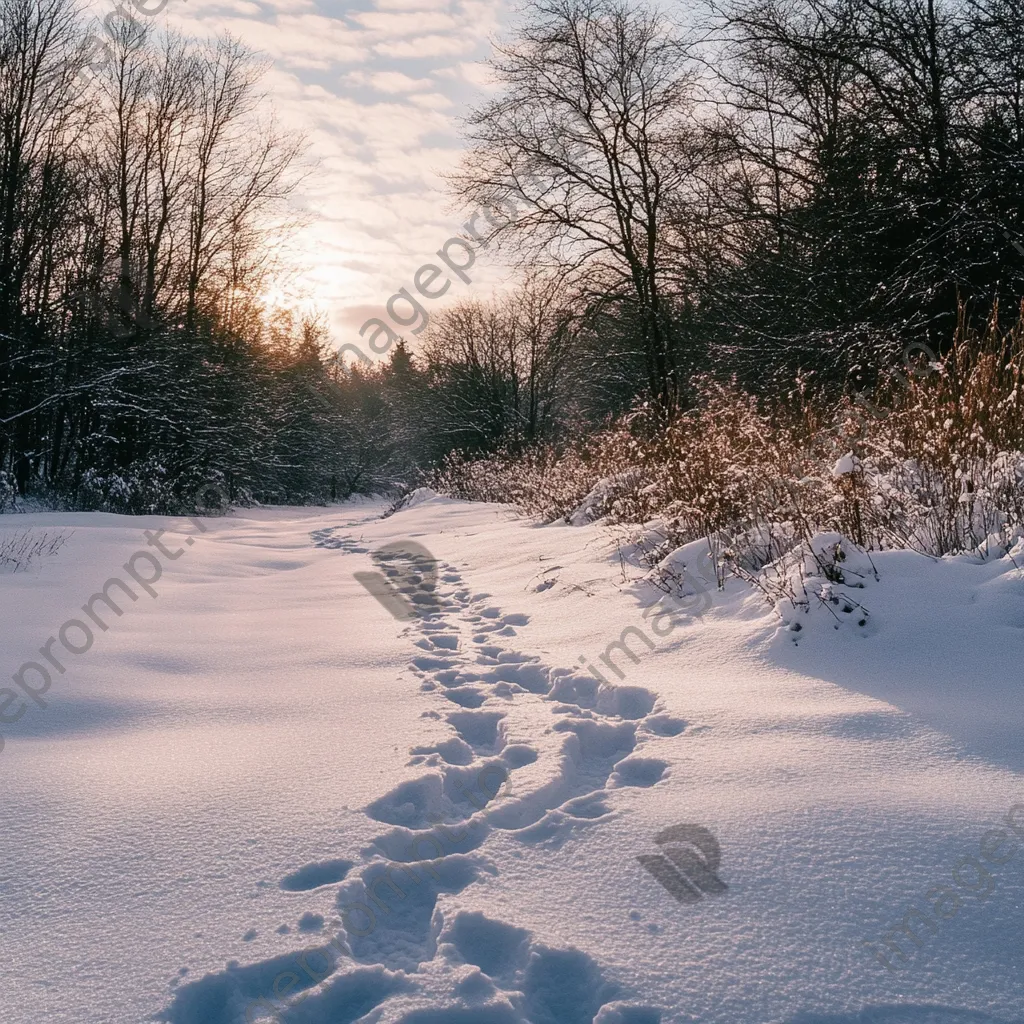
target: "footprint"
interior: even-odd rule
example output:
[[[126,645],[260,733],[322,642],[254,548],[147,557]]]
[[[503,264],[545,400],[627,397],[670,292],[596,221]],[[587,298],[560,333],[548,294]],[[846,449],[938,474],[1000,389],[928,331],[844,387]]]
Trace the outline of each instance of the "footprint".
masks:
[[[528,947],[530,933],[523,929],[491,919],[478,912],[459,912],[442,938],[453,945],[458,954],[465,962],[476,966],[485,974],[500,981],[512,982],[515,974],[526,966],[529,951]]]
[[[459,736],[477,752],[495,752],[499,741],[499,725],[506,715],[500,712],[451,712],[447,717],[447,721],[455,728]]]
[[[434,635],[429,642],[436,648],[441,648],[449,650],[457,650],[459,638],[457,634],[451,633]]]
[[[551,699],[557,700],[583,708],[594,708],[597,703],[597,696],[600,685],[597,679],[587,676],[580,676],[573,674],[559,676],[552,685],[549,695]]]
[[[353,957],[395,969],[415,971],[423,961],[432,959],[436,952],[436,937],[431,925],[438,897],[442,893],[458,893],[479,878],[483,870],[494,871],[474,855],[452,854],[434,860],[399,863],[374,862],[364,868],[359,879],[346,883],[338,895],[338,905]]]
[[[354,865],[351,861],[339,859],[309,863],[285,876],[278,885],[281,889],[294,892],[307,891],[327,885],[342,881]]]
[[[618,787],[651,787],[664,778],[669,763],[637,753],[638,740],[680,735],[688,724],[667,714],[653,714],[656,695],[641,686],[614,686],[574,669],[551,666],[500,641],[531,621],[529,614],[503,614],[486,593],[471,593],[452,566],[426,560],[394,562],[372,555],[375,563],[423,614],[404,630],[416,650],[405,676],[432,696],[422,717],[449,723],[455,734],[409,749],[410,757],[431,770],[399,784],[363,809],[366,816],[390,827],[360,851],[364,862],[355,875],[352,861],[338,859],[306,864],[281,879],[280,888],[298,893],[335,883],[343,931],[334,942],[366,966],[338,973],[332,952],[322,951],[328,972],[291,990],[281,1009],[287,1024],[351,1024],[368,1016],[407,1024],[659,1024],[661,1010],[621,1002],[622,994],[587,953],[535,945],[527,931],[476,912],[456,911],[448,922],[441,893],[457,893],[498,870],[482,854],[498,829],[522,843],[565,843],[582,830],[601,828],[616,812],[610,798]],[[163,1018],[173,1024],[237,1024],[237,1008],[251,998],[269,998],[273,979],[295,954],[212,975],[179,990]],[[524,774],[534,789],[495,799],[511,772],[538,761],[540,751],[528,742],[507,743],[508,736],[531,720],[515,717],[521,705],[551,711],[550,734],[563,734],[546,772]],[[462,1005],[432,1004],[408,1011],[381,1007],[386,1000],[418,992],[415,980],[395,971],[418,973],[439,958],[457,971],[449,992]],[[368,547],[333,527],[311,533],[314,546],[366,554]],[[299,934],[314,934],[326,928],[324,916],[307,910],[297,921]],[[438,712],[437,697],[441,695],[460,710]],[[482,709],[506,701],[502,711]]]
[[[538,758],[538,752],[534,748],[524,744],[511,744],[504,747],[502,751],[502,760],[514,769],[536,762]]]
[[[295,978],[297,983],[289,986],[289,995],[295,995],[313,987],[321,980],[300,973],[296,953],[289,953],[246,966],[229,963],[225,970],[209,974],[176,990],[172,1003],[154,1018],[172,1024],[235,1024],[239,1021],[238,1008],[259,1000],[270,1000],[275,979],[287,974]],[[334,971],[335,956],[328,947],[306,951],[303,955],[322,971],[320,957],[329,965],[328,971]],[[358,1018],[335,1018],[348,1024]],[[382,993],[377,1002],[383,1001],[387,993]],[[400,991],[396,986],[390,991]]]
[[[619,986],[605,980],[597,963],[586,954],[578,950],[558,950],[540,946],[533,949],[523,984],[526,1014],[532,1024],[592,1024],[596,1015],[603,1005],[620,994]]]
[[[303,1002],[293,1005],[282,1019],[292,1024],[351,1024],[365,1017],[387,999],[399,995],[415,993],[416,987],[400,973],[392,973],[381,967],[369,967],[350,971],[325,984],[320,991],[306,997]]]
[[[652,758],[642,758],[637,757],[623,760],[617,763],[614,771],[609,781],[609,785],[613,787],[639,787],[644,788],[652,786],[662,779],[669,766],[668,762]]]
[[[657,735],[669,737],[679,735],[684,731],[688,724],[685,720],[665,714],[647,717],[643,726],[649,731]]]
[[[452,767],[443,774],[443,794],[453,808],[464,818],[470,818],[476,811],[484,809],[495,798],[509,778],[509,771],[504,761],[500,759],[493,759],[483,762],[477,762],[468,767]]]
[[[619,755],[623,752],[631,753],[635,746],[635,726],[630,723],[613,724],[600,722],[588,719],[567,719],[555,724],[554,731],[575,733],[579,740],[580,753],[584,759],[601,761]]]
[[[657,699],[655,694],[644,688],[637,686],[609,685],[598,690],[596,709],[603,714],[617,716],[624,719],[635,720],[647,717],[653,709]]]
[[[365,812],[370,818],[390,824],[414,828],[422,827],[427,821],[427,814],[441,811],[442,776],[432,773],[402,783],[383,796],[366,807]]]
[[[422,656],[412,659],[411,664],[422,671],[427,671],[452,668],[455,663],[449,660],[435,657]]]
[[[444,695],[447,699],[462,707],[474,709],[482,706],[486,699],[486,695],[472,686],[463,686],[446,689]]]
[[[544,666],[539,664],[503,664],[496,667],[488,669],[480,674],[480,681],[487,683],[511,683],[531,693],[538,694],[547,694],[551,688],[548,669]]]

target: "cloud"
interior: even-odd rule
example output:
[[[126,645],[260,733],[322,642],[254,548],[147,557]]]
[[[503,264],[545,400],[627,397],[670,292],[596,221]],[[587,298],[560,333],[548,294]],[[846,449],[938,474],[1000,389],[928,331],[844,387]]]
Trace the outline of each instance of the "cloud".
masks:
[[[420,11],[425,10],[447,10],[453,6],[449,0],[378,0],[376,6],[382,10]]]
[[[433,32],[453,31],[459,28],[459,22],[449,14],[441,12],[406,11],[399,13],[368,12],[353,15],[353,19],[360,24],[383,37],[405,36]]]
[[[345,80],[351,84],[364,86],[383,93],[393,94],[410,93],[434,88],[434,82],[428,78],[413,78],[399,71],[380,71],[376,72],[354,71],[345,76]]]
[[[360,0],[359,11],[347,0],[173,0],[156,20],[202,37],[226,30],[272,58],[272,66],[263,83],[281,123],[306,135],[317,168],[295,200],[297,207],[316,216],[294,239],[300,253],[295,274],[302,287],[328,315],[338,343],[359,342],[357,327],[385,305],[386,301],[468,216],[454,216],[440,174],[455,167],[462,153],[457,119],[494,84],[481,62],[489,53],[488,39],[507,17],[511,0]],[[473,287],[480,287],[492,274],[482,267]]]
[[[453,106],[453,101],[448,97],[440,93],[436,92],[432,93],[409,96],[410,102],[418,106],[439,110],[448,108]]]
[[[378,55],[399,58],[429,58],[451,56],[460,56],[472,51],[477,45],[477,41],[471,38],[433,34],[406,40],[379,43],[373,48]]]
[[[444,68],[439,69],[436,73],[437,79],[445,79],[460,80],[479,90],[493,90],[498,83],[491,69],[483,63],[479,62],[460,62]]]

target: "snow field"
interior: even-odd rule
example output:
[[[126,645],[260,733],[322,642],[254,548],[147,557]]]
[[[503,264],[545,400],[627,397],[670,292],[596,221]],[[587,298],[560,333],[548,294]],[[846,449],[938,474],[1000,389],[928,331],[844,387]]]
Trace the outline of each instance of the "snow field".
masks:
[[[812,606],[795,634],[752,592],[732,588],[649,646],[622,630],[644,626],[651,593],[617,581],[617,559],[601,526],[534,528],[497,507],[428,498],[381,521],[373,508],[241,511],[215,521],[191,565],[169,568],[161,598],[111,626],[108,648],[83,656],[31,730],[17,723],[3,757],[12,822],[0,879],[4,952],[16,951],[28,999],[0,994],[6,1020],[225,1022],[266,1019],[313,1024],[645,1024],[695,1020],[726,1024],[1010,1024],[1021,1019],[1023,857],[1007,859],[987,900],[970,899],[887,968],[873,952],[923,897],[1021,801],[1021,579],[1010,561],[932,560],[886,552],[860,598],[872,610],[867,631]],[[22,610],[11,647],[32,652],[33,623],[58,621],[59,590],[149,529],[171,521],[63,516],[78,531],[66,554],[2,597]],[[675,900],[637,860],[663,851],[655,837],[684,822],[708,830],[720,844],[722,892],[688,905]],[[410,623],[397,622],[352,577],[370,568],[384,573],[428,612]],[[373,553],[404,537],[425,545],[439,560],[436,592]],[[600,655],[624,638],[634,654],[613,653],[621,681]]]

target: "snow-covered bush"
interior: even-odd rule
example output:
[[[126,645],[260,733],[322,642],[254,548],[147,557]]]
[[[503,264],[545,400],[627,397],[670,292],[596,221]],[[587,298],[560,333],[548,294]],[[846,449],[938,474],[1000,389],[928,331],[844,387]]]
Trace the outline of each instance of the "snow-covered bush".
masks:
[[[447,457],[439,469],[428,475],[426,483],[437,492],[468,500],[489,501],[513,504],[529,514],[551,521],[571,515],[603,474],[604,462],[581,443],[564,449],[544,446],[521,453],[499,452],[488,458],[468,460],[455,453]]]
[[[631,468],[597,481],[580,504],[567,519],[573,525],[583,525],[611,515],[621,518],[626,514],[638,515],[638,510],[644,503],[644,496],[650,492],[647,475],[642,468]]]
[[[1024,336],[1020,322],[1004,336],[993,322],[985,338],[959,331],[949,352],[927,375],[903,382],[899,388],[883,383],[878,404],[882,408],[867,420],[847,410],[847,423],[859,421],[851,433],[860,464],[844,477],[843,493],[856,515],[855,529],[845,531],[857,541],[871,547],[909,547],[934,555],[977,551],[995,534],[1007,545],[1024,523],[1024,418],[1021,406],[1024,365]]]
[[[89,510],[136,515],[162,514],[167,515],[217,514],[225,510],[225,496],[230,492],[223,472],[195,467],[185,469],[174,476],[157,460],[147,460],[120,472],[102,473],[91,469],[83,475],[78,492],[78,507]],[[249,487],[236,487],[232,503],[243,505],[256,504]],[[303,492],[297,495],[281,494],[281,501],[316,503],[313,495]]]
[[[653,567],[671,550],[704,537],[717,563],[741,575],[754,574],[818,535],[834,531],[862,549],[911,548],[933,555],[984,551],[994,543],[1006,548],[1024,528],[1024,329],[1020,322],[1004,336],[993,324],[984,338],[960,330],[947,355],[910,380],[899,373],[879,382],[872,403],[846,399],[828,408],[808,397],[800,385],[783,401],[771,406],[729,385],[708,379],[696,381],[698,404],[666,425],[644,406],[597,434],[561,449],[551,446],[474,460],[451,457],[430,481],[435,490],[463,498],[511,503],[529,514],[579,525],[601,518],[638,527],[627,539]]]
[[[175,511],[176,502],[173,487],[165,467],[156,460],[147,460],[121,472],[101,473],[95,470],[87,470],[80,484],[78,497],[81,509],[127,514],[155,514]]]
[[[174,484],[175,498],[175,511],[184,514],[191,515],[197,512],[203,515],[217,515],[227,512],[227,497],[231,493],[225,476],[222,472],[201,467],[192,467],[179,475]],[[252,498],[247,488],[236,488],[234,501],[239,504],[253,504]],[[280,499],[283,504],[286,497],[282,494]]]
[[[16,490],[13,482],[10,477],[6,472],[0,471],[0,513],[11,511],[15,508],[15,504]]]

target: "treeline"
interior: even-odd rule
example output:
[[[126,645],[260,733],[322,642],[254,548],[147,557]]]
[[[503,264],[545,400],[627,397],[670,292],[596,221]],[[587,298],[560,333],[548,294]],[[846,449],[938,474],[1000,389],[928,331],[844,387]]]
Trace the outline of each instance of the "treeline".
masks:
[[[331,364],[335,408],[346,411],[352,439],[342,483],[344,490],[386,491],[414,485],[430,467],[440,466],[454,451],[473,458],[502,448],[519,452],[561,433],[582,365],[573,308],[562,299],[560,282],[540,275],[528,275],[520,286],[491,301],[461,301],[433,315],[423,345],[413,354],[405,341],[399,341],[386,360],[375,366]]]
[[[490,60],[497,89],[467,120],[467,156],[450,181],[455,197],[488,215],[467,226],[479,248],[514,265],[515,279],[496,299],[468,299],[434,315],[423,339],[397,345],[380,366],[338,364],[321,321],[266,309],[277,240],[288,230],[287,200],[299,179],[299,143],[275,126],[257,89],[263,65],[232,39],[186,40],[117,15],[107,17],[101,61],[71,0],[0,0],[0,474],[0,493],[39,491],[85,507],[173,510],[199,479],[221,479],[237,500],[317,501],[391,487],[458,459],[562,449],[615,423],[633,423],[648,438],[690,412],[717,386],[824,421],[855,392],[877,404],[894,397],[891,370],[948,357],[960,323],[956,366],[981,355],[993,309],[1015,314],[1024,292],[1024,0],[710,0],[678,12],[687,25],[643,4],[614,0],[538,0]]]
[[[950,349],[961,303],[982,325],[996,305],[1014,314],[1024,291],[1024,3],[1016,0],[737,0],[727,5],[708,0],[685,31],[645,5],[612,0],[539,0],[511,41],[498,48],[491,67],[501,90],[469,118],[469,154],[452,184],[468,205],[515,211],[490,237],[523,266],[547,268],[562,283],[559,301],[572,306],[586,370],[572,392],[572,412],[617,413],[646,398],[670,412],[693,404],[695,377],[710,372],[764,395],[803,389],[835,398],[849,388],[868,388],[913,344],[940,355]]]
[[[289,228],[286,200],[299,180],[300,141],[277,128],[258,89],[265,65],[228,36],[200,41],[160,31],[120,7],[100,23],[86,19],[70,0],[0,0],[0,494],[19,492],[81,507],[137,512],[188,508],[202,480],[222,481],[236,499],[297,502],[329,498],[347,469],[350,424],[331,397],[329,372],[324,368],[325,332],[320,322],[268,308],[263,298],[275,279],[274,244]]]

